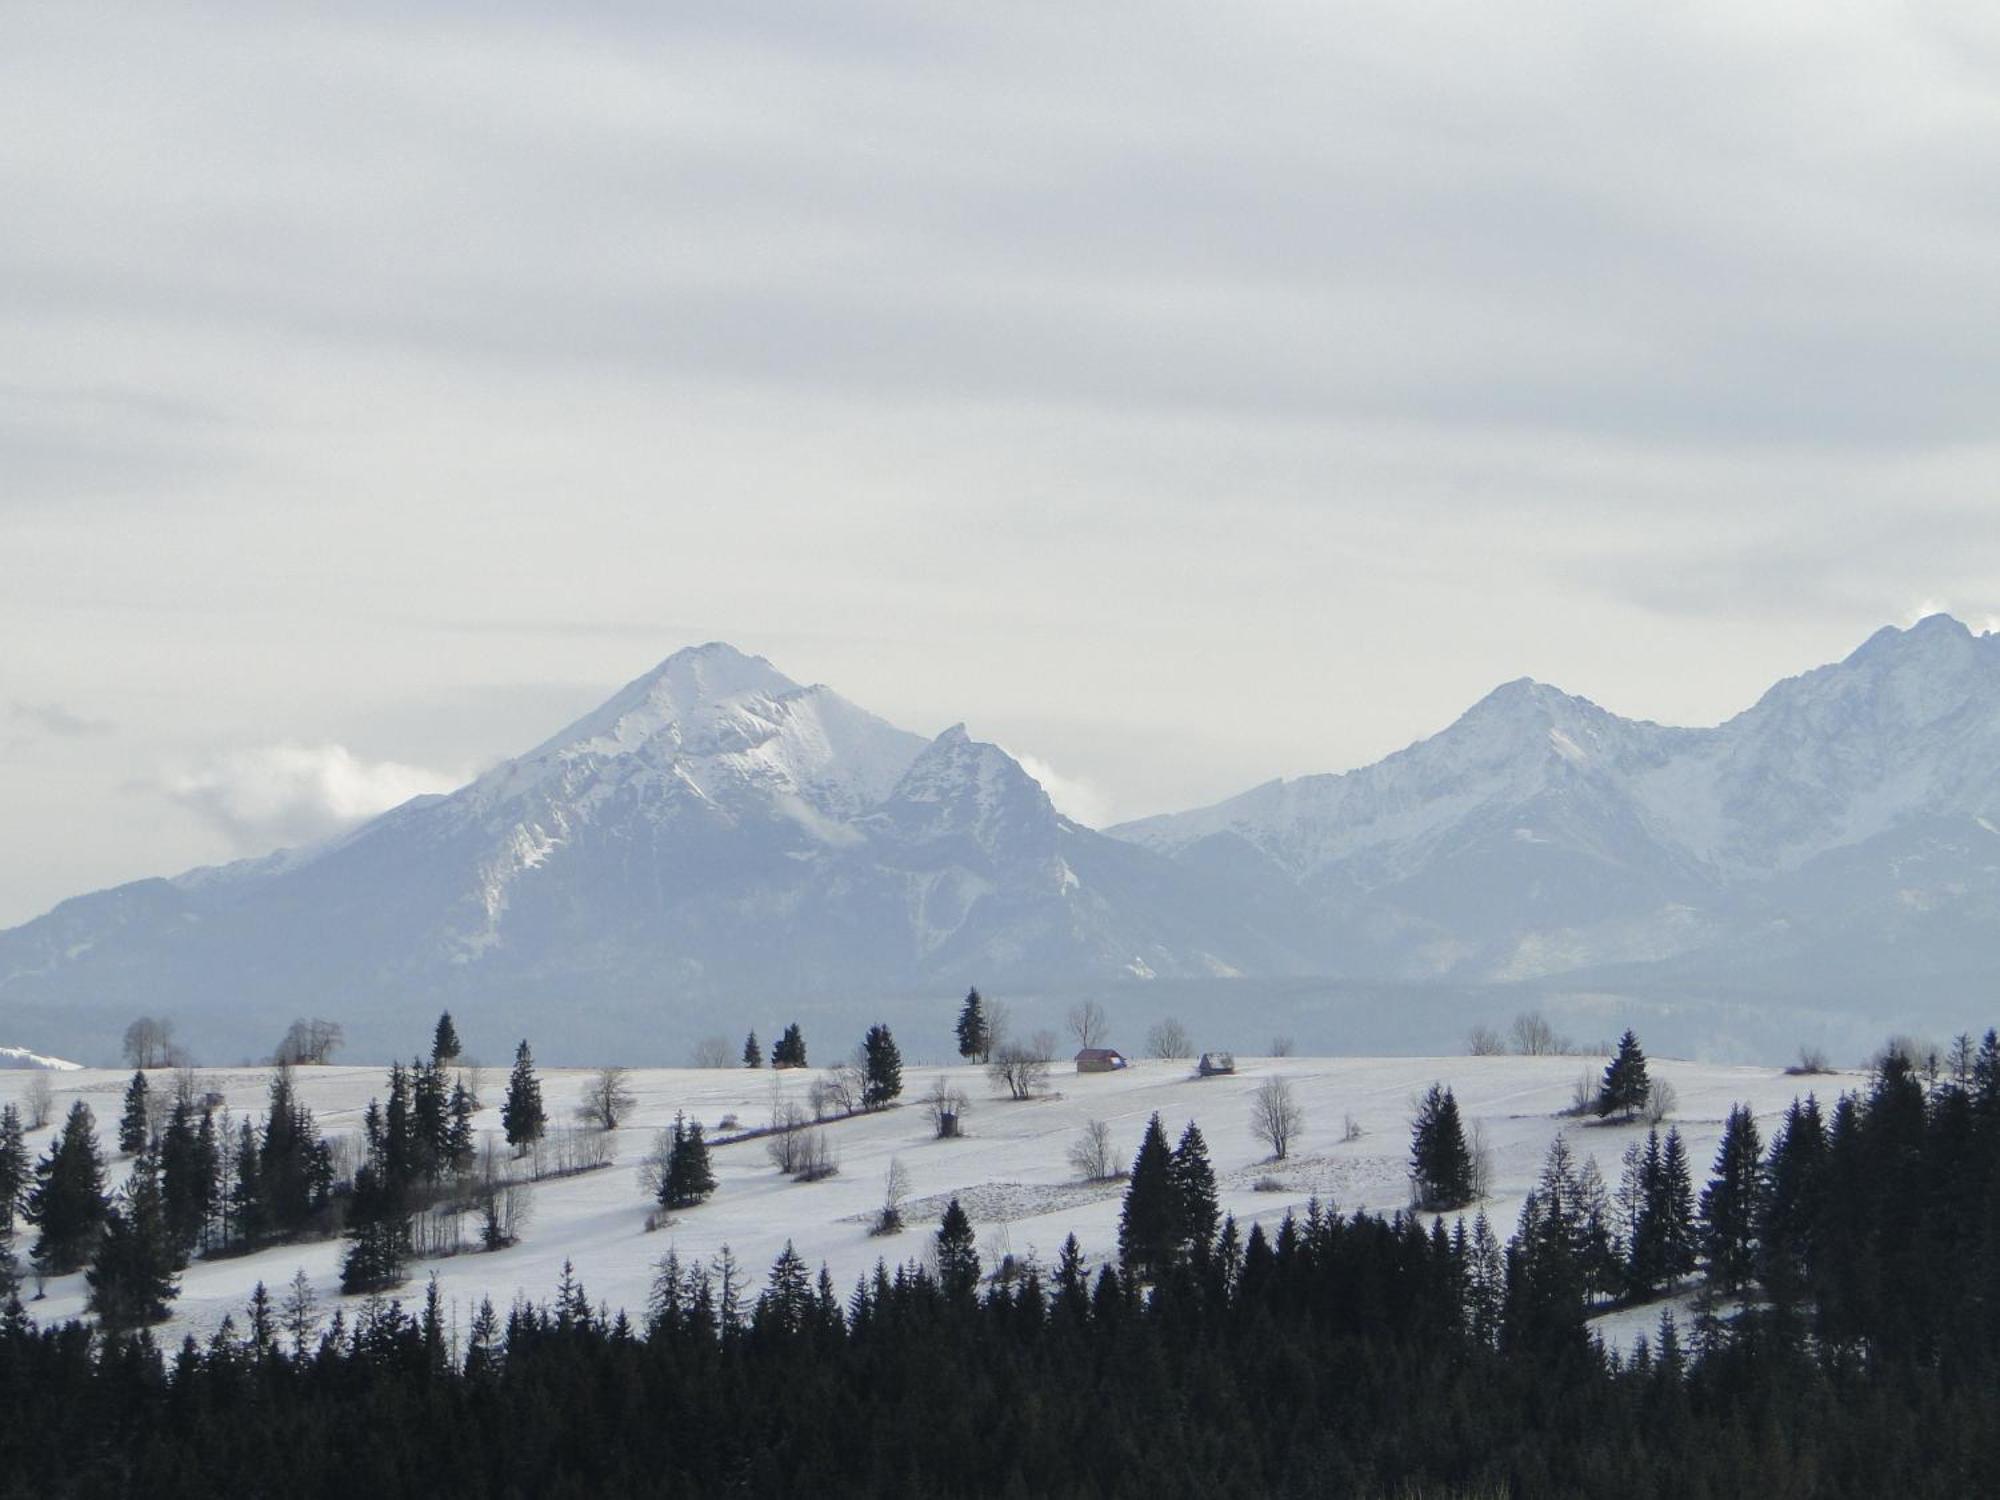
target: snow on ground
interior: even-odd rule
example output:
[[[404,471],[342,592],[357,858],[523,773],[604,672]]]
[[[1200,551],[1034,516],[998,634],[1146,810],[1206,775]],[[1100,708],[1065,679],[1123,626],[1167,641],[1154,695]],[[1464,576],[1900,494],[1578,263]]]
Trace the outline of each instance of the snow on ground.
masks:
[[[63,1059],[36,1054],[24,1048],[0,1045],[0,1070],[15,1070],[34,1071],[38,1070],[72,1072],[81,1070],[81,1065]]]
[[[923,1255],[942,1205],[956,1193],[972,1216],[989,1269],[1003,1250],[1051,1260],[1072,1230],[1095,1260],[1115,1253],[1121,1186],[1078,1183],[1065,1155],[1088,1119],[1109,1123],[1118,1161],[1129,1164],[1149,1115],[1158,1110],[1173,1140],[1190,1118],[1200,1123],[1218,1174],[1224,1211],[1271,1227],[1315,1196],[1342,1209],[1391,1211],[1407,1204],[1406,1159],[1414,1096],[1436,1079],[1450,1084],[1493,1157],[1493,1193],[1483,1206],[1505,1240],[1553,1136],[1565,1130],[1579,1159],[1592,1156],[1615,1189],[1623,1147],[1646,1130],[1559,1118],[1580,1075],[1601,1073],[1602,1058],[1243,1058],[1236,1076],[1197,1079],[1187,1063],[1144,1061],[1115,1074],[1078,1075],[1057,1063],[1050,1096],[1021,1103],[993,1097],[980,1068],[907,1066],[902,1106],[827,1126],[840,1174],[817,1184],[792,1183],[769,1164],[762,1139],[721,1146],[713,1152],[719,1186],[714,1198],[653,1233],[636,1166],[678,1108],[710,1129],[732,1112],[749,1128],[770,1119],[774,1085],[803,1105],[811,1073],[646,1068],[629,1077],[639,1105],[617,1132],[613,1167],[536,1186],[522,1242],[507,1250],[413,1263],[405,1299],[416,1300],[434,1270],[447,1306],[462,1323],[483,1295],[503,1308],[517,1296],[548,1300],[568,1258],[593,1299],[642,1316],[655,1263],[672,1247],[686,1260],[711,1258],[727,1243],[757,1286],[788,1238],[811,1266],[826,1262],[843,1292],[880,1257],[893,1263]],[[1792,1097],[1816,1090],[1824,1101],[1862,1081],[1858,1074],[1795,1079],[1775,1070],[1653,1059],[1652,1075],[1672,1082],[1691,1161],[1704,1180],[1731,1104],[1749,1102],[1767,1140]],[[275,1294],[302,1267],[315,1282],[328,1313],[338,1300],[339,1241],[276,1246],[247,1257],[193,1263],[164,1338],[212,1331],[263,1280]],[[384,1090],[383,1067],[336,1066],[298,1070],[300,1093],[327,1132],[357,1131],[368,1099]],[[1306,1121],[1289,1161],[1274,1164],[1250,1131],[1251,1093],[1274,1073],[1292,1081]],[[59,1075],[50,1126],[29,1136],[38,1157],[76,1096],[89,1101],[109,1152],[129,1073],[89,1069]],[[941,1073],[972,1098],[963,1139],[936,1141],[915,1101]],[[868,1235],[891,1158],[900,1158],[910,1177],[906,1232],[886,1239]],[[262,1109],[267,1069],[202,1070],[200,1087],[221,1092],[237,1115]],[[81,1274],[52,1280],[30,1314],[46,1322],[81,1314],[85,1290]],[[541,1073],[551,1121],[568,1121],[591,1073],[565,1069]],[[479,1128],[497,1134],[505,1070],[487,1070]],[[1606,1336],[1620,1344],[1657,1324],[1657,1307],[1617,1315]],[[31,1074],[0,1071],[0,1101],[22,1097]],[[1342,1140],[1350,1115],[1362,1134]]]

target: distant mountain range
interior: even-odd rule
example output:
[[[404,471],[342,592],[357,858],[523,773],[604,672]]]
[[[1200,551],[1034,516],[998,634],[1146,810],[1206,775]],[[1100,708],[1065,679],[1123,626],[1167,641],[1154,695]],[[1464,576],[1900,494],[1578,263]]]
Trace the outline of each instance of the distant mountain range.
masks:
[[[959,994],[969,982],[1033,993],[1169,988],[1196,1007],[1314,978],[1402,986],[1510,986],[1529,996],[1575,992],[1941,1020],[1993,994],[2000,961],[2000,639],[1936,616],[1875,635],[1844,661],[1784,681],[1723,726],[1687,730],[1631,720],[1527,679],[1501,686],[1443,731],[1362,770],[1269,783],[1215,806],[1094,831],[1062,816],[1018,761],[956,727],[928,742],[724,644],[681,651],[560,734],[448,796],[419,797],[326,844],[82,896],[0,936],[0,1035],[70,1053],[108,1054],[133,1014],[170,1013],[197,1049],[225,1056],[266,1050],[294,1014],[341,1018],[357,1051],[409,1050],[419,1021],[445,1005],[506,1035],[537,1032],[546,1052],[678,1059],[691,1036],[812,1004],[861,1019],[892,996]]]

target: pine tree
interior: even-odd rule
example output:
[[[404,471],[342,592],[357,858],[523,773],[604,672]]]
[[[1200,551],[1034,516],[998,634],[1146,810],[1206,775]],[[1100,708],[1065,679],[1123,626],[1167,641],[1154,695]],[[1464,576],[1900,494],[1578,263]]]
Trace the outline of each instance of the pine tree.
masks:
[[[1787,1302],[1802,1288],[1813,1264],[1815,1242],[1822,1214],[1822,1186],[1828,1147],[1826,1127],[1816,1098],[1809,1095],[1803,1103],[1794,1099],[1772,1144],[1764,1171],[1758,1218],[1760,1277],[1776,1301]]]
[[[217,1148],[211,1117],[205,1113],[197,1126],[192,1105],[184,1099],[176,1101],[158,1148],[163,1202],[169,1240],[174,1248],[176,1267],[184,1267],[200,1242],[216,1208]]]
[[[524,1038],[518,1046],[501,1115],[507,1141],[518,1156],[524,1154],[532,1144],[542,1138],[546,1125],[546,1116],[528,1042]]]
[[[660,1202],[670,1209],[691,1207],[703,1202],[717,1186],[700,1122],[687,1122],[682,1114],[677,1112],[672,1132],[667,1165],[661,1181]]]
[[[794,1022],[786,1027],[772,1050],[772,1067],[777,1068],[804,1068],[808,1066],[805,1043],[798,1023]]]
[[[259,1147],[252,1122],[246,1118],[241,1124],[233,1152],[234,1170],[230,1193],[238,1241],[245,1246],[256,1246],[270,1231],[271,1226],[262,1177]]]
[[[1733,1292],[1740,1289],[1754,1271],[1757,1250],[1756,1221],[1762,1144],[1750,1108],[1739,1104],[1730,1110],[1711,1179],[1702,1192],[1699,1207],[1701,1255],[1712,1281]]]
[[[1633,1030],[1627,1029],[1621,1037],[1616,1054],[1606,1068],[1596,1104],[1596,1111],[1601,1118],[1618,1112],[1630,1119],[1644,1107],[1651,1093],[1646,1061]]]
[[[1464,1136],[1459,1110],[1452,1090],[1434,1081],[1422,1099],[1412,1128],[1411,1179],[1417,1207],[1433,1211],[1456,1209],[1471,1203],[1473,1196],[1473,1160]]]
[[[761,1047],[754,1029],[747,1034],[742,1054],[742,1065],[748,1069],[760,1069],[763,1061]]]
[[[162,1321],[179,1290],[174,1278],[175,1254],[168,1232],[157,1160],[150,1151],[137,1157],[120,1202],[107,1209],[94,1259],[85,1276],[89,1286],[89,1306],[107,1330],[116,1331]]]
[[[104,1223],[107,1209],[103,1158],[95,1134],[95,1119],[81,1098],[73,1103],[63,1128],[34,1170],[34,1184],[26,1198],[26,1216],[40,1231],[34,1251],[35,1260],[54,1274],[76,1271],[89,1258]]]
[[[30,1159],[25,1144],[25,1133],[18,1107],[11,1102],[0,1108],[0,1238],[12,1233],[15,1223],[16,1211],[31,1179]]]
[[[410,1220],[402,1185],[392,1180],[379,1145],[355,1174],[346,1230],[349,1248],[342,1262],[341,1285],[344,1293],[379,1291],[401,1282],[410,1252]]]
[[[900,1053],[886,1023],[869,1027],[863,1045],[865,1063],[862,1102],[865,1109],[878,1110],[899,1096],[902,1090],[902,1069]]]
[[[958,1199],[953,1196],[944,1212],[935,1239],[939,1286],[948,1298],[970,1300],[980,1281],[982,1267],[976,1248],[973,1228]]]
[[[442,1068],[456,1062],[461,1055],[462,1047],[449,1010],[442,1012],[435,1027],[431,1059],[434,1066]]]
[[[1179,1223],[1172,1173],[1172,1158],[1157,1111],[1152,1115],[1136,1155],[1122,1207],[1119,1234],[1120,1259],[1127,1278],[1150,1279],[1158,1277],[1173,1263]]]
[[[1660,1207],[1658,1211],[1661,1269],[1668,1282],[1679,1281],[1695,1268],[1697,1247],[1691,1174],[1682,1139],[1677,1128],[1670,1128],[1663,1142],[1659,1183]]]
[[[992,1042],[989,1023],[985,1013],[983,1001],[976,987],[969,989],[955,1026],[959,1053],[965,1060],[989,1061]]]
[[[760,1335],[787,1336],[797,1334],[805,1327],[812,1302],[811,1284],[805,1263],[789,1239],[773,1264],[767,1286],[754,1311],[753,1330]]]
[[[1216,1180],[1205,1141],[1196,1123],[1190,1120],[1168,1163],[1175,1215],[1174,1249],[1177,1258],[1184,1258],[1199,1266],[1207,1266],[1214,1246],[1220,1215]]]
[[[270,1088],[257,1165],[262,1211],[270,1232],[293,1235],[307,1229],[329,1202],[332,1182],[332,1151],[319,1132],[309,1108],[296,1097],[290,1068],[275,1069]]]
[[[150,1139],[151,1131],[149,1108],[149,1083],[143,1070],[135,1070],[124,1097],[124,1106],[118,1134],[119,1149],[125,1155],[134,1156],[145,1150]]]
[[[473,1124],[475,1111],[471,1095],[462,1080],[455,1083],[450,1094],[444,1166],[451,1175],[461,1176],[471,1171],[476,1163],[477,1142]]]
[[[411,1096],[412,1167],[416,1177],[431,1184],[439,1181],[450,1172],[452,1123],[450,1109],[450,1092],[446,1084],[444,1067],[415,1060],[409,1069]]]

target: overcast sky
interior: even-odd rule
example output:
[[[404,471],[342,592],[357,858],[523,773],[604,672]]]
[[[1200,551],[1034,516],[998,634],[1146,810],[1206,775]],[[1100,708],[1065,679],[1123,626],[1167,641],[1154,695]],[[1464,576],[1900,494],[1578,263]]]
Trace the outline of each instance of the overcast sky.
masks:
[[[0,924],[83,890],[302,839],[524,748],[679,646],[721,637],[923,733],[960,721],[1048,768],[1063,802],[1091,821],[1197,805],[1277,775],[1352,767],[1438,729],[1496,682],[1528,673],[1642,718],[1715,723],[1768,686],[1934,604],[1986,629],[2000,593],[2000,13],[1989,3],[1163,5],[397,4],[330,7],[72,4],[0,9]]]

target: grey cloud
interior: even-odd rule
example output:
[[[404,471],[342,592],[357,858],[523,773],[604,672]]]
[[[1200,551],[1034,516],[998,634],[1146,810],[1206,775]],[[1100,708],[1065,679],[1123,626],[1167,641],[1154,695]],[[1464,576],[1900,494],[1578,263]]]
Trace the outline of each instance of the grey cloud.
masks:
[[[53,702],[29,703],[17,700],[10,704],[10,718],[19,723],[24,723],[45,734],[60,738],[75,738],[107,735],[113,733],[116,727],[111,721],[79,713],[61,703]]]

